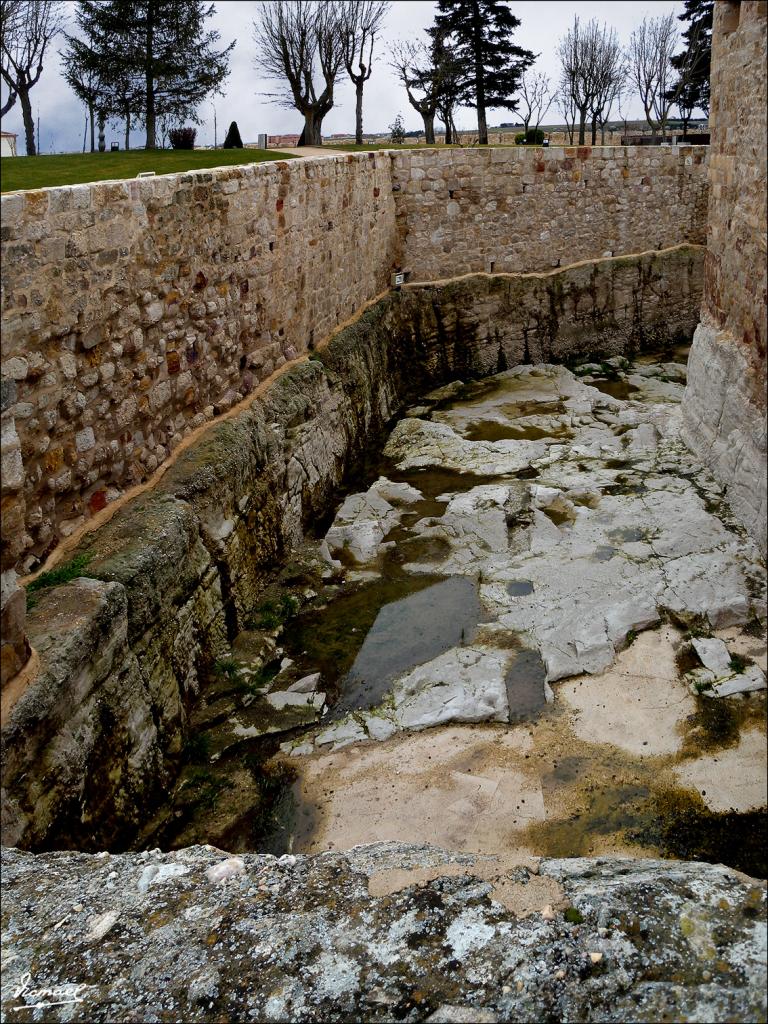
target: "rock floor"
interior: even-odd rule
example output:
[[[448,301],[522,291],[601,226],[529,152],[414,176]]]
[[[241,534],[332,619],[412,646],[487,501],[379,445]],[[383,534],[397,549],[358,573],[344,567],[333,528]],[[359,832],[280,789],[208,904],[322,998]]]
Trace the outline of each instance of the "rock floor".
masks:
[[[426,1022],[577,1021],[653,1022],[663,1020],[756,1021],[765,1015],[765,888],[723,866],[648,860],[550,859],[523,861],[452,854],[424,846],[389,843],[311,857],[245,854],[236,858],[206,845],[165,854],[30,854],[4,850],[2,1019],[23,1021],[187,1021]]]
[[[456,382],[426,397],[395,426],[367,487],[346,497],[329,529],[287,568],[200,698],[184,771],[168,803],[136,842],[142,852],[85,854],[4,852],[2,1018],[22,1021],[432,1021],[749,1021],[765,1019],[765,884],[766,865],[765,578],[757,551],[730,517],[719,488],[678,440],[685,365],[647,358],[576,367],[518,367],[478,384]]]
[[[395,426],[384,451],[389,475],[345,500],[326,538],[328,558],[344,565],[347,580],[371,581],[390,572],[469,582],[465,611],[479,598],[480,612],[466,615],[439,600],[440,582],[384,607],[341,683],[342,695],[378,648],[380,662],[405,647],[414,663],[407,671],[391,671],[381,700],[362,699],[343,716],[283,744],[299,770],[294,794],[299,810],[291,849],[314,852],[373,841],[432,842],[452,849],[523,854],[649,853],[660,849],[653,827],[660,794],[682,790],[702,814],[752,812],[766,806],[764,583],[758,552],[731,521],[719,488],[679,441],[683,363],[613,360],[608,365],[519,367],[473,385],[451,385],[431,394]],[[717,644],[723,657],[714,672],[703,663],[695,645]],[[450,622],[461,620],[462,642],[450,646]],[[433,637],[419,648],[429,630],[446,640],[438,651]],[[432,593],[431,624],[419,626]],[[398,631],[386,630],[386,616],[397,619]],[[732,697],[715,696],[726,685]]]
[[[555,856],[608,854],[700,856],[760,874],[765,855],[756,854],[766,806],[765,671],[765,579],[757,550],[732,520],[719,487],[678,439],[685,363],[646,358],[575,367],[521,366],[480,382],[451,384],[425,397],[395,425],[367,488],[348,495],[312,556],[322,567],[299,615],[285,596],[264,608],[287,612],[276,629],[241,635],[220,681],[206,692],[195,723],[205,740],[199,765],[187,772],[170,811],[180,825],[145,841],[179,846],[209,838],[233,850],[313,852],[381,841],[428,843],[467,852]],[[268,764],[270,793],[247,759],[264,761],[281,745]]]

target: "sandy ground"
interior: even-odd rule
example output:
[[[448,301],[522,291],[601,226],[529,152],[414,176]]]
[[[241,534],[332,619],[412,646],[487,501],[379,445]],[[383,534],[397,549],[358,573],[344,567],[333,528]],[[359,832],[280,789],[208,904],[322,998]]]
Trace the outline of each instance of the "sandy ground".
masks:
[[[386,742],[358,743],[332,753],[318,753],[290,761],[300,771],[295,791],[301,805],[293,852],[315,852],[381,841],[425,842],[461,851],[500,854],[517,859],[559,853],[559,844],[572,843],[575,853],[652,854],[656,851],[627,843],[621,830],[632,822],[624,814],[619,799],[624,792],[630,802],[676,786],[696,790],[712,811],[745,810],[766,804],[766,742],[764,726],[745,730],[736,746],[706,754],[691,747],[688,730],[697,705],[678,676],[674,655],[681,636],[668,625],[640,635],[604,674],[574,678],[555,685],[555,703],[533,722],[511,726],[492,724],[444,726],[417,733],[399,733]]]

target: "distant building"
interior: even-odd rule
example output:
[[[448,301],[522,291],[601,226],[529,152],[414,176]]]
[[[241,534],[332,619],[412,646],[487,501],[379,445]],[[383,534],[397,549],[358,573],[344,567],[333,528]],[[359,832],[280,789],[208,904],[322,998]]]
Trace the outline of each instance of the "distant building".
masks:
[[[0,131],[0,157],[14,157],[17,155],[16,144],[17,134]]]
[[[297,134],[286,134],[282,135],[268,136],[267,140],[267,144],[269,148],[295,147],[298,142],[300,136]]]

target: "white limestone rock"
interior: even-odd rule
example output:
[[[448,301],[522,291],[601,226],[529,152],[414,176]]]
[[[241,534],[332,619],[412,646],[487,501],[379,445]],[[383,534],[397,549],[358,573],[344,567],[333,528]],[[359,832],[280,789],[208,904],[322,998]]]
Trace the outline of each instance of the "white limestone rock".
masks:
[[[507,657],[500,652],[469,647],[453,649],[408,673],[395,682],[391,692],[393,708],[392,718],[400,729],[419,730],[450,722],[508,721],[509,713],[505,681]]]
[[[291,684],[287,687],[287,691],[302,694],[310,693],[316,690],[321,676],[320,671],[309,675],[305,676]]]
[[[702,664],[714,673],[716,678],[722,678],[732,673],[731,664],[731,657],[726,645],[723,641],[715,638],[694,638],[691,642]]]
[[[716,683],[711,689],[704,691],[707,696],[720,697],[725,697],[737,694],[753,692],[766,689],[766,675],[758,666],[752,665],[745,672]]]

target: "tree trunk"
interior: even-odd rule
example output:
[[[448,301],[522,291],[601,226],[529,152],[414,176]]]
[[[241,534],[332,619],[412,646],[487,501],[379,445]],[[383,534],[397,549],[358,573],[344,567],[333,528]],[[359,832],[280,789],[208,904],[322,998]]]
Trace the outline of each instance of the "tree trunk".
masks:
[[[451,124],[451,119],[448,115],[445,120],[445,139],[444,141],[447,146],[453,143]]]
[[[90,134],[90,151],[91,153],[95,152],[95,109],[92,102],[89,106]]]
[[[355,80],[356,100],[355,140],[357,145],[362,145],[363,141],[363,96],[364,80],[361,75]]]
[[[421,115],[424,123],[425,139],[425,145],[435,145],[434,122],[435,116],[434,111],[430,113],[422,113]]]
[[[98,152],[105,152],[106,148],[105,131],[105,119],[103,115],[100,115],[98,119]]]
[[[591,123],[591,145],[594,146],[596,145],[597,137],[597,119],[593,116]]]
[[[145,116],[146,132],[145,149],[150,150],[156,149],[156,112],[154,82],[154,64],[153,57],[154,35],[154,25],[153,21],[154,5],[150,3],[147,7],[147,28],[145,73],[146,107]]]
[[[302,133],[303,139],[299,138],[298,146],[317,147],[322,146],[322,138],[321,133],[322,121],[322,117],[315,109],[305,111],[305,126]]]
[[[478,123],[478,141],[480,145],[488,145],[488,138],[486,114],[484,72],[482,61],[481,41],[482,37],[482,24],[478,2],[473,2],[473,28],[475,88]]]
[[[131,115],[130,111],[126,111],[126,117],[124,143],[125,152],[130,149],[130,139],[131,119]]]
[[[583,146],[585,142],[586,115],[586,111],[579,111],[579,127],[578,144]]]
[[[21,105],[25,134],[26,152],[27,156],[32,156],[37,155],[37,151],[35,141],[35,129],[29,94],[29,90],[23,85],[18,86],[18,97]]]

